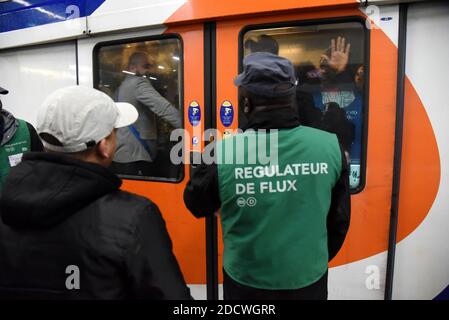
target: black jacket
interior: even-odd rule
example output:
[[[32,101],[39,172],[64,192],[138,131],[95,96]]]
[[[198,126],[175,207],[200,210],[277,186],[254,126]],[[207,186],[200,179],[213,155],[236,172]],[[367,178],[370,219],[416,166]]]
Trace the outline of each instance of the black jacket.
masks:
[[[27,153],[22,163],[12,169],[5,184],[0,206],[0,297],[6,298],[119,299],[190,299],[190,294],[172,250],[172,245],[163,219],[157,206],[148,199],[119,190],[122,182],[107,169],[97,165],[83,162],[64,156],[47,153]],[[66,281],[73,286],[75,273],[69,266],[76,266],[79,270],[79,289],[67,289]]]
[[[217,168],[216,164],[207,165],[202,164],[195,168],[192,168],[191,177],[184,191],[184,201],[188,209],[197,217],[202,217],[211,215],[221,207],[221,202],[219,194],[219,189]],[[327,220],[328,240],[329,260],[333,259],[340,249],[344,241],[349,227],[350,217],[349,171],[347,162],[342,148],[340,146],[342,155],[342,171],[340,177],[332,191],[332,195],[331,204]],[[275,111],[259,112],[252,115],[243,129],[284,129],[298,127],[300,124],[297,110],[284,108]]]

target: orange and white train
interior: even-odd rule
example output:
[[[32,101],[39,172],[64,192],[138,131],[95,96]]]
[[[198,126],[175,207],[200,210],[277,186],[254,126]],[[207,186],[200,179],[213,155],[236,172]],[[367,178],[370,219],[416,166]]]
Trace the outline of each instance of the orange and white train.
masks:
[[[49,93],[61,87],[77,84],[99,88],[112,96],[126,70],[126,61],[134,51],[147,51],[153,67],[150,77],[156,89],[182,111],[184,127],[189,133],[188,151],[201,151],[204,146],[203,131],[214,127],[224,134],[239,127],[237,88],[232,84],[248,49],[244,43],[263,34],[273,37],[279,45],[279,54],[290,59],[299,70],[304,62],[315,67],[333,39],[344,38],[351,46],[348,67],[364,66],[364,88],[359,92],[361,113],[357,120],[360,128],[358,160],[351,165],[352,208],[350,229],[342,249],[330,263],[329,299],[449,299],[449,88],[449,3],[436,1],[330,0],[233,0],[221,1],[199,0],[50,0],[2,0],[0,4],[0,84],[11,92],[2,99],[4,107],[18,117],[35,124],[38,106]],[[222,243],[218,219],[196,220],[183,205],[183,191],[191,170],[189,164],[173,167],[169,162],[168,126],[160,120],[159,128],[161,159],[151,170],[124,175],[123,189],[151,198],[161,209],[173,242],[174,250],[194,297],[216,299],[220,297]],[[357,98],[348,91],[338,96],[344,107]]]

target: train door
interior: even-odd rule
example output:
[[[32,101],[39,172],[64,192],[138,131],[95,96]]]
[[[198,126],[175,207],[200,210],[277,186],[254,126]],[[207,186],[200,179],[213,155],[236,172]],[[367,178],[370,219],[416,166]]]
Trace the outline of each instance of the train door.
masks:
[[[351,225],[342,249],[330,264],[329,283],[329,299],[383,299],[384,291],[390,218],[394,154],[397,68],[397,49],[395,43],[397,35],[397,6],[384,10],[388,18],[381,21],[383,28],[373,25],[359,9],[323,10],[312,12],[302,12],[219,21],[216,25],[216,121],[218,130],[225,135],[244,125],[245,119],[239,109],[237,89],[232,83],[241,68],[243,56],[255,51],[271,51],[290,59],[296,67],[298,81],[297,102],[303,113],[303,118],[311,117],[310,109],[322,116],[332,101],[343,109],[346,120],[354,129],[354,136],[347,139],[343,137],[341,143],[347,146],[347,153],[351,160],[351,175],[350,179],[352,206]],[[220,264],[222,253],[221,235],[218,231],[219,246],[218,255]],[[221,263],[219,267],[219,282],[222,282]]]
[[[175,112],[170,118],[162,114],[144,119],[137,133],[129,127],[122,134],[128,141],[133,140],[143,153],[137,155],[126,153],[124,157],[114,159],[112,168],[124,181],[122,189],[147,197],[159,206],[165,221],[173,243],[174,252],[179,262],[186,281],[191,287],[192,295],[196,298],[206,299],[206,266],[205,221],[194,218],[185,208],[183,200],[183,191],[189,176],[188,158],[191,151],[201,151],[203,146],[202,135],[210,109],[205,108],[204,75],[204,39],[203,24],[120,34],[79,40],[78,45],[79,77],[80,84],[96,87],[118,101],[128,94],[139,96],[139,101],[152,100],[157,96],[159,103],[169,103],[177,110],[181,119],[173,119]],[[142,83],[143,88],[127,87],[127,81],[136,77],[146,78]],[[152,144],[140,143],[151,139]],[[142,130],[149,136],[144,140]],[[145,144],[152,149],[145,148]]]
[[[448,208],[449,180],[448,159],[449,151],[447,142],[448,128],[445,119],[449,119],[449,115],[446,106],[449,99],[449,93],[443,80],[449,71],[449,65],[446,58],[449,53],[449,46],[446,40],[449,26],[449,3],[439,2],[407,4],[406,50],[404,120],[401,180],[400,189],[396,256],[395,260],[393,299],[449,299],[449,254],[447,226],[449,222]]]

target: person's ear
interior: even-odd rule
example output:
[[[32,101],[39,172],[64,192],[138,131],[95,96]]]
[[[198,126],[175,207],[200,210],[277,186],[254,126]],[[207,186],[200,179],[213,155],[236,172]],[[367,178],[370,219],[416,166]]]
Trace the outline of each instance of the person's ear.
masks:
[[[108,159],[111,156],[112,152],[112,147],[110,142],[105,138],[106,139],[102,139],[97,145],[97,153],[100,157],[104,159]]]
[[[137,69],[135,65],[129,65],[128,67],[128,71],[134,73],[136,73]]]

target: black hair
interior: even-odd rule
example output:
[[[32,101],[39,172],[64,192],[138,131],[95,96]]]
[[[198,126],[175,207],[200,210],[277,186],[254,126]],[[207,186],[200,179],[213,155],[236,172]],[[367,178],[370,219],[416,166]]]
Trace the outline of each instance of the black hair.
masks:
[[[316,78],[309,77],[309,73],[314,71],[317,69],[311,61],[305,61],[296,66],[295,67],[295,73],[298,80],[298,85],[300,86],[306,84],[320,84],[320,79]]]
[[[137,65],[142,59],[143,58],[147,58],[148,56],[148,54],[144,52],[140,51],[137,51],[130,55],[128,62],[128,67]]]
[[[254,52],[254,47],[256,43],[254,40],[250,39],[246,40],[244,44],[244,48],[250,52]]]
[[[277,41],[272,37],[268,35],[264,34],[259,36],[258,36],[255,41],[251,39],[246,41],[244,45],[246,49],[248,49],[251,53],[258,52],[266,52],[278,55],[279,51],[279,46]]]

